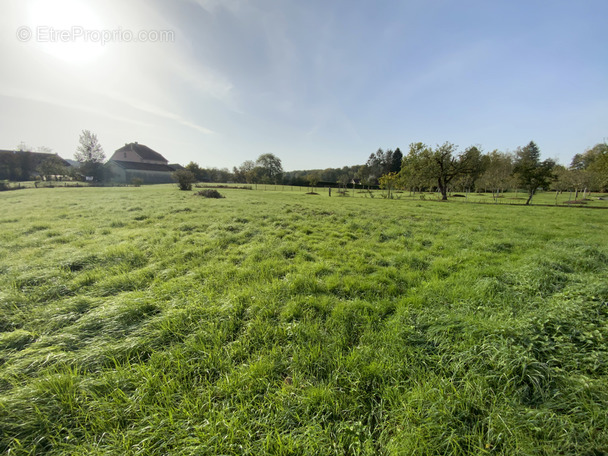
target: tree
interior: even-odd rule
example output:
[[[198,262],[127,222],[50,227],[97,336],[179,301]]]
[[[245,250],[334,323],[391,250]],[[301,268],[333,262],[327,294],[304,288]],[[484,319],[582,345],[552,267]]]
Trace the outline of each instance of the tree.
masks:
[[[420,142],[410,144],[410,149],[408,155],[404,157],[402,164],[401,170],[399,173],[401,181],[404,187],[408,188],[415,193],[416,190],[421,191],[431,185],[430,179],[426,170],[426,164],[421,158],[422,152],[427,146]]]
[[[188,170],[193,174],[196,181],[201,182],[205,180],[205,171],[197,164],[199,163],[193,162],[192,161],[186,165],[184,168]]]
[[[183,191],[188,191],[192,189],[192,184],[196,182],[196,178],[194,174],[190,170],[186,169],[181,169],[172,173],[172,178],[177,181],[179,189]]]
[[[494,198],[496,198],[514,183],[513,176],[513,159],[512,155],[508,153],[503,153],[495,150],[482,157],[483,166],[483,172],[478,181],[478,186],[484,190],[491,189]]]
[[[608,144],[603,143],[599,143],[592,148],[587,150],[582,154],[576,154],[573,159],[571,165],[571,169],[587,173],[587,177],[589,180],[588,184],[593,186],[597,190],[602,190],[608,188]]]
[[[392,153],[391,162],[389,168],[389,172],[398,173],[401,169],[403,159],[403,155],[399,148],[398,148]]]
[[[518,184],[528,192],[528,198],[525,204],[529,205],[536,191],[540,188],[547,188],[554,178],[553,169],[555,165],[555,161],[548,159],[540,162],[540,151],[537,145],[532,141],[523,148],[517,148],[513,172],[517,178]]]
[[[387,198],[391,200],[393,196],[392,191],[397,185],[399,181],[399,175],[394,172],[390,172],[380,177],[379,181],[381,188],[387,189]]]
[[[283,171],[281,160],[273,154],[269,153],[260,155],[256,161],[256,166],[259,170],[262,182],[267,183],[272,183],[277,184],[281,182]]]
[[[380,147],[376,152],[371,154],[363,168],[360,176],[362,181],[366,182],[370,185],[378,185],[380,177],[391,172],[400,172],[403,155],[398,147],[395,151],[390,149],[385,151]]]
[[[105,154],[98,140],[96,135],[87,130],[83,130],[79,139],[79,145],[73,157],[80,163],[80,171],[83,176],[92,176],[95,181],[103,181],[103,163],[105,160]]]
[[[470,147],[460,154],[456,154],[456,146],[447,142],[433,149],[421,143],[410,144],[410,152],[404,160],[402,168],[404,181],[410,185],[415,182],[421,185],[425,182],[434,182],[442,195],[442,200],[447,200],[447,192],[452,181],[457,177],[478,172],[481,165],[481,152],[475,147]]]
[[[311,192],[313,191],[312,188],[317,186],[318,183],[320,179],[320,175],[318,171],[313,171],[306,175],[306,179],[309,184],[311,188]]]
[[[41,162],[37,168],[37,172],[46,180],[50,180],[52,176],[63,175],[67,174],[67,170],[63,160],[57,156],[54,155]]]
[[[238,168],[236,167],[233,168],[233,173],[236,181],[242,183],[247,183],[249,184],[254,183],[254,179],[255,175],[254,175],[253,171],[255,167],[255,162],[251,160],[247,160],[241,164]]]

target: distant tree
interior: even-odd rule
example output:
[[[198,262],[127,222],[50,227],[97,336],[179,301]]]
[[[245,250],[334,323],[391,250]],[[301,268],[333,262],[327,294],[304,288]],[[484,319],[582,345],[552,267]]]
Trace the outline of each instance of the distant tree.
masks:
[[[589,180],[588,184],[597,190],[601,190],[608,189],[608,144],[600,143],[581,154],[576,154],[573,158],[570,169],[577,170],[586,173]]]
[[[192,189],[192,185],[196,182],[196,178],[194,174],[190,170],[186,169],[181,169],[172,173],[172,177],[177,183],[180,190],[184,191],[188,191]]]
[[[32,147],[28,146],[25,142],[22,141],[17,145],[15,150],[19,152],[30,152],[33,150]]]
[[[398,148],[392,153],[391,162],[389,168],[389,172],[398,173],[401,169],[401,167],[403,159],[403,155],[399,148]]]
[[[261,182],[266,183],[272,183],[277,184],[281,182],[283,171],[281,160],[273,154],[267,153],[259,156],[255,164],[258,169],[257,173],[261,178]]]
[[[250,184],[254,183],[254,179],[255,177],[253,171],[255,167],[255,162],[251,160],[247,160],[241,164],[237,169],[236,166],[233,170],[234,175],[237,182],[246,183]]]
[[[590,170],[597,189],[605,191],[608,190],[608,147],[606,147],[601,154],[594,162],[590,167]]]
[[[352,177],[348,175],[350,174],[344,173],[338,177],[337,183],[338,183],[340,187],[345,188],[347,188],[348,183],[352,180]]]
[[[461,173],[453,179],[453,186],[458,187],[463,191],[469,192],[474,189],[477,182],[480,178],[484,170],[485,164],[481,150],[476,146],[471,146],[465,150],[464,155],[468,158],[470,166],[466,172]]]
[[[495,150],[485,155],[482,158],[483,165],[482,166],[483,171],[477,183],[480,188],[485,190],[490,189],[495,199],[504,191],[515,183],[513,176],[513,155]]]
[[[83,130],[79,139],[79,145],[73,157],[80,163],[80,173],[85,176],[92,176],[97,181],[103,181],[103,163],[105,160],[105,154],[98,140],[96,135],[87,130]]]
[[[528,194],[528,198],[525,204],[529,205],[536,191],[540,188],[547,188],[554,178],[553,169],[555,165],[554,161],[549,159],[542,161],[540,159],[540,151],[537,145],[532,141],[523,148],[517,148],[513,172],[517,179],[519,185],[526,190]]]
[[[571,170],[562,165],[556,164],[553,169],[554,179],[551,184],[551,188],[555,191],[560,192],[572,189],[572,184],[570,176]]]
[[[309,173],[306,177],[306,179],[308,183],[311,188],[316,187],[320,179],[320,174],[318,171],[314,171]]]
[[[392,200],[393,196],[392,190],[398,185],[400,179],[398,173],[394,172],[390,172],[380,177],[379,181],[380,187],[387,190],[387,198]]]
[[[368,185],[378,185],[381,176],[390,172],[393,165],[393,158],[394,152],[391,150],[384,151],[381,147],[375,152],[370,155],[360,174],[359,179]]]
[[[67,170],[63,160],[56,155],[53,155],[48,158],[39,164],[36,170],[46,181],[51,180],[52,176],[65,175],[67,174]]]
[[[405,156],[402,162],[402,166],[399,173],[401,182],[404,188],[408,188],[415,193],[417,190],[421,191],[431,185],[431,179],[426,169],[427,162],[421,159],[422,152],[427,146],[420,142],[410,144],[408,155]]]
[[[198,164],[198,163],[192,161],[186,165],[185,169],[189,170],[194,176],[194,177],[197,182],[203,182],[205,179],[205,172]]]
[[[456,154],[456,146],[447,142],[433,149],[421,143],[415,143],[410,146],[410,152],[403,162],[405,180],[433,181],[442,195],[442,200],[447,200],[447,193],[450,185],[454,179],[460,176],[476,173],[481,165],[481,153],[476,147],[470,147],[460,154]]]

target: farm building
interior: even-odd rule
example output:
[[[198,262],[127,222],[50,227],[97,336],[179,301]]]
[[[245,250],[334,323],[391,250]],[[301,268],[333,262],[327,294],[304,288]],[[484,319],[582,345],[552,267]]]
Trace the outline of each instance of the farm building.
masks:
[[[40,175],[39,168],[41,164],[50,159],[57,159],[59,164],[67,168],[70,167],[70,163],[60,157],[56,154],[26,151],[0,150],[0,181],[5,179],[17,181],[22,180],[28,180]]]
[[[171,175],[175,170],[161,154],[142,144],[134,142],[117,149],[109,160],[105,165],[109,172],[109,181],[115,183],[131,184],[134,179],[140,179],[145,184],[168,183],[174,182]]]

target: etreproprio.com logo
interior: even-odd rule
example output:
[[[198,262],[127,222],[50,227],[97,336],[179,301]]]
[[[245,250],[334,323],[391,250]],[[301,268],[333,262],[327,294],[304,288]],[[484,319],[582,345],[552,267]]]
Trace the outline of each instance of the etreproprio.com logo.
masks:
[[[48,26],[38,26],[33,29],[27,26],[22,26],[17,29],[16,34],[18,40],[22,42],[28,42],[33,39],[34,41],[42,43],[60,43],[83,42],[104,45],[108,43],[127,43],[138,42],[159,43],[174,42],[176,33],[172,30],[155,30],[157,29],[132,31],[132,30],[119,28],[115,29],[90,29],[76,25],[66,29],[58,29]]]

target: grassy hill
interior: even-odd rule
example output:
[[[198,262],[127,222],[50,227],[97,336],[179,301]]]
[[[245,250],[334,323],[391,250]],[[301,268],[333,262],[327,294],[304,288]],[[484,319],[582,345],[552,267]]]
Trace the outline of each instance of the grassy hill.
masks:
[[[443,203],[413,199],[345,198],[307,195],[302,192],[222,189],[225,199],[204,199],[168,186],[132,188],[74,188],[32,189],[0,193],[0,452],[12,454],[192,454],[349,454],[502,454],[509,455],[576,454],[598,455],[608,453],[608,245],[606,238],[608,210]]]

